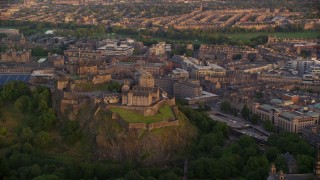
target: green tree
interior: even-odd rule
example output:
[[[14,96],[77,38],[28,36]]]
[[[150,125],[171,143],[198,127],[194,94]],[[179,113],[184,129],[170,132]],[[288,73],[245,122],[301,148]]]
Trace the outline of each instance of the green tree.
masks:
[[[210,158],[200,158],[196,160],[192,162],[191,161],[190,168],[190,174],[191,174],[194,176],[189,178],[201,179],[204,179],[209,178],[214,176],[214,170],[213,172],[214,167],[217,167],[217,163],[214,159]]]
[[[275,127],[274,126],[270,120],[265,120],[263,123],[264,130],[265,129],[269,131],[274,132],[275,131]]]
[[[31,98],[28,96],[24,95],[22,96],[21,96],[16,100],[14,105],[16,109],[20,112],[24,113],[30,110],[29,108],[32,106],[31,102]]]
[[[260,118],[259,115],[255,114],[253,114],[251,120],[250,118],[251,122],[251,123],[256,124],[257,124]]]
[[[22,152],[29,154],[31,154],[33,151],[33,146],[29,143],[24,143],[22,147]]]
[[[251,156],[247,161],[242,173],[246,178],[247,179],[266,179],[268,174],[269,167],[269,163],[266,158],[265,156]]]
[[[302,155],[297,155],[297,159],[298,169],[299,173],[312,173],[313,168],[314,166],[314,162],[315,162],[313,157],[311,156],[300,154]]]
[[[267,147],[266,155],[267,159],[271,162],[273,162],[277,157],[277,155],[281,152],[275,147],[269,147],[268,149]]]
[[[222,112],[229,113],[232,111],[231,105],[229,101],[223,101],[220,105],[220,109]]]
[[[50,174],[48,175],[41,175],[34,178],[32,179],[35,180],[58,180],[62,178],[60,178],[56,175]]]
[[[3,157],[4,158],[0,158],[0,177],[4,177],[9,175],[10,170],[10,166],[8,160]]]
[[[250,111],[247,105],[248,104],[245,104],[242,109],[242,116],[243,118],[248,119],[250,115]]]
[[[37,122],[39,126],[38,127],[42,130],[50,130],[53,126],[56,120],[56,116],[53,109],[49,109],[47,112],[43,112],[37,119]]]
[[[20,96],[25,95],[29,95],[30,93],[29,87],[24,82],[20,81],[11,81],[7,83],[6,83],[3,88],[2,91],[2,98],[5,100],[13,100],[13,101],[20,97]]]
[[[275,166],[276,164],[277,169],[282,170],[285,172],[288,172],[288,168],[286,160],[285,160],[281,154],[278,154],[276,158],[274,160]]]
[[[125,179],[128,180],[144,180],[144,177],[139,174],[139,173],[135,171],[131,171],[129,172],[125,175]]]
[[[40,175],[41,173],[41,169],[39,165],[37,164],[33,164],[35,165],[32,165],[31,169],[31,173],[32,177],[35,177]]]
[[[51,140],[50,134],[49,133],[45,131],[42,131],[38,133],[35,138],[35,144],[40,147],[43,148],[49,147],[48,146]]]
[[[39,56],[37,57],[41,56],[39,57],[44,56],[48,56],[48,50],[46,50],[40,46],[37,46],[31,49],[31,55],[34,56]]]
[[[169,172],[167,173],[161,174],[158,179],[159,180],[169,180],[167,179],[174,180],[181,180],[181,177],[180,177],[173,172]]]
[[[0,130],[0,136],[5,136],[7,133],[7,129],[5,127],[1,127]]]
[[[26,127],[22,128],[22,129],[20,133],[20,138],[21,138],[23,142],[31,142],[33,140],[34,134],[34,133],[30,127]]]
[[[266,35],[260,35],[262,36],[258,36],[250,39],[250,46],[253,47],[254,47],[258,45],[266,44],[268,41],[268,36]]]

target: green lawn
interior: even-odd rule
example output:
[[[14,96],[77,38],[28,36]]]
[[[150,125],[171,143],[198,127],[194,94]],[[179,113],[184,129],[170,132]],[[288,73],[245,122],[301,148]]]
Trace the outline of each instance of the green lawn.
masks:
[[[133,123],[150,123],[162,121],[166,119],[167,118],[174,118],[174,115],[170,106],[168,105],[164,105],[159,109],[159,113],[155,115],[151,116],[144,116],[135,112],[132,110],[128,110],[116,107],[111,108],[111,111],[118,114],[122,119],[128,122]]]

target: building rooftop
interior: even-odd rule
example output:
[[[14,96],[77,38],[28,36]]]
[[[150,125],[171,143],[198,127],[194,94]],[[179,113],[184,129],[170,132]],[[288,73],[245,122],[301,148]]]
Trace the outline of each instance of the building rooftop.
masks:
[[[264,104],[259,107],[259,108],[263,110],[269,111],[273,111],[271,110],[273,109],[278,112],[281,110],[277,108],[268,104]]]
[[[202,99],[214,97],[218,97],[218,95],[205,91],[202,91],[202,95],[200,96],[195,97],[191,98],[189,97],[185,98],[186,100],[197,99]]]
[[[315,108],[320,109],[320,103],[318,103],[314,105]]]
[[[273,104],[282,104],[283,102],[283,100],[279,99],[271,99],[270,103],[271,102]]]
[[[319,117],[320,115],[319,114],[315,112],[310,111],[304,114],[312,117]]]
[[[290,112],[283,112],[279,115],[281,116],[288,120],[291,120],[295,118],[296,116],[297,118],[297,115]]]

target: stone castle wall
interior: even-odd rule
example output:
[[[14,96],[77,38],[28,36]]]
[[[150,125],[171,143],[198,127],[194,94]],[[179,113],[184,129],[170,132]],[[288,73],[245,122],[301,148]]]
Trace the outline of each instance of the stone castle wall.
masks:
[[[179,120],[174,120],[176,121],[168,121],[166,122],[164,121],[152,123],[147,125],[148,128],[147,128],[149,131],[153,129],[158,129],[163,127],[178,126],[179,126]]]
[[[112,105],[108,105],[109,108],[114,107],[118,107],[129,110],[135,111],[136,113],[143,114],[145,116],[151,116],[157,114],[159,109],[161,106],[166,104],[170,106],[174,106],[175,104],[175,100],[174,98],[172,99],[167,99],[161,100],[153,105],[147,107],[131,106],[126,106]]]
[[[128,130],[133,129],[142,129],[150,131],[154,129],[159,129],[159,128],[175,126],[179,126],[179,120],[169,121],[163,121],[151,123],[147,124],[148,123],[129,123],[122,119],[114,113],[112,115],[113,117],[117,122],[119,124],[124,128]]]
[[[128,129],[148,129],[148,124],[144,123],[128,123]]]
[[[147,108],[153,108],[152,111],[156,110],[154,115],[158,113],[158,109],[163,105],[167,105],[174,106],[172,109],[175,118],[173,119],[167,119],[159,122],[149,123],[150,124],[144,123],[128,123],[115,113],[112,113],[112,119],[116,120],[122,127],[128,129],[128,130],[133,129],[144,129],[150,131],[153,129],[158,129],[158,128],[174,126],[179,126],[179,121],[176,117],[177,117],[178,108],[173,105],[175,105],[175,99],[168,99],[166,100],[162,100],[151,107],[136,107],[124,106],[120,106],[126,109],[135,110],[138,114],[141,110],[145,114],[149,113]],[[111,107],[120,107],[118,106],[108,106]]]

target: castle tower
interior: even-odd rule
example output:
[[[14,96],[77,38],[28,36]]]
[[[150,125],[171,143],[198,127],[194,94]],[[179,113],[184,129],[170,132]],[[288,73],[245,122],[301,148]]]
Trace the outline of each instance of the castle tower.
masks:
[[[318,144],[318,152],[317,159],[315,165],[315,174],[317,178],[320,178],[320,144]]]
[[[153,74],[151,74],[147,72],[143,72],[143,73],[140,77],[139,82],[139,86],[144,87],[154,87],[154,79],[152,75]]]

